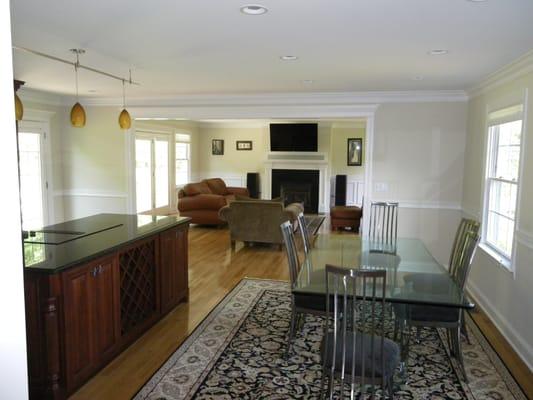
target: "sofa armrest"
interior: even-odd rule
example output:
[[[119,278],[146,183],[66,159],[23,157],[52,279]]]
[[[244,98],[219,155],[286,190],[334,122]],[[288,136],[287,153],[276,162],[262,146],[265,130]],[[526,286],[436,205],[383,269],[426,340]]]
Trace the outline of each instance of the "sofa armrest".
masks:
[[[231,194],[236,195],[246,196],[249,197],[250,195],[248,189],[243,187],[227,187],[227,189]]]
[[[219,210],[219,218],[227,223],[231,213],[231,209],[229,205],[226,205]]]
[[[201,194],[194,196],[189,196],[182,198],[178,199],[178,207],[179,211],[189,211],[205,209],[212,210],[218,210],[226,205],[226,200],[223,196],[211,194]]]
[[[299,213],[303,211],[303,209],[300,204],[294,203],[287,205],[284,210],[284,214],[288,216],[290,221],[293,222],[298,218]]]

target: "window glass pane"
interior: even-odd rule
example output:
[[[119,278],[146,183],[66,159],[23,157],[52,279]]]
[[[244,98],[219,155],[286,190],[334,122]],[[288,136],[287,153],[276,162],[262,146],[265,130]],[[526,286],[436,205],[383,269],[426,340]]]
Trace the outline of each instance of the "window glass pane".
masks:
[[[168,151],[169,143],[165,140],[155,140],[155,161],[156,165],[155,176],[155,181],[156,185],[155,192],[155,208],[169,205],[169,182],[168,178],[169,174],[169,169]]]
[[[508,180],[517,180],[519,171],[520,144],[522,123],[521,121],[512,121],[514,122],[505,123],[497,126],[496,135],[495,140],[497,144],[495,166],[491,169],[496,177]]]
[[[186,160],[176,160],[176,184],[186,184],[188,180],[188,161]]]
[[[136,199],[137,203],[136,206],[137,212],[141,212],[149,210],[152,208],[151,199],[152,185],[151,162],[151,142],[147,139],[136,139],[135,143],[136,163]]]
[[[511,256],[514,228],[514,221],[499,215],[493,212],[488,211],[487,242],[495,247],[502,252],[506,256],[510,258]]]
[[[23,132],[19,132],[19,158],[21,203],[22,221],[23,229],[28,230],[42,227],[44,223],[43,214],[43,193],[41,163],[40,138],[40,133]]]
[[[176,159],[187,159],[188,157],[188,144],[186,143],[176,143]]]
[[[511,219],[515,219],[515,208],[517,197],[517,186],[516,184],[498,181],[489,180],[490,189],[489,190],[489,211],[492,211],[507,217]]]

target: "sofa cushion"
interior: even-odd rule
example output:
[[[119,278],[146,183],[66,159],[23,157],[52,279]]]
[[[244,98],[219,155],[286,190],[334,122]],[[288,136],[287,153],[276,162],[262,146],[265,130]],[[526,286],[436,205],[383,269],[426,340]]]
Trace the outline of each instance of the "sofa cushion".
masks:
[[[207,179],[203,181],[207,184],[212,193],[224,196],[228,195],[232,193],[228,190],[226,185],[224,181],[220,178],[213,178],[211,179]]]
[[[201,194],[212,194],[212,192],[206,182],[201,182],[197,183],[190,183],[184,186],[183,190],[187,196],[195,196]]]

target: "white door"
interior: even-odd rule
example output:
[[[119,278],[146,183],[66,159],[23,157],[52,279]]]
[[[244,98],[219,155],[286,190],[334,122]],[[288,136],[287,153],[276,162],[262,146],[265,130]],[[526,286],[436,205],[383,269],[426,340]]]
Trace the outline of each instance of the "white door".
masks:
[[[38,124],[26,123],[21,123],[19,127],[18,140],[19,138],[19,158],[20,186],[22,221],[23,229],[28,230],[40,228],[48,224],[47,205],[47,197],[48,183],[46,178],[44,146],[45,134],[42,127]]]
[[[135,140],[136,180],[136,209],[137,213],[143,212],[170,205],[170,138],[163,135],[137,134]]]

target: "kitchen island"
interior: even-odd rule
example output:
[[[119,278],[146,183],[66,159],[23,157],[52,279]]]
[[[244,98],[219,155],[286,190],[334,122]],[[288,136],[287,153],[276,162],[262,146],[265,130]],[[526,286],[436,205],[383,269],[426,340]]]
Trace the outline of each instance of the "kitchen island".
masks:
[[[30,398],[64,399],[72,393],[179,303],[188,299],[188,234],[189,218],[114,214],[101,214],[46,227],[40,230],[29,232],[24,240],[24,270]]]

